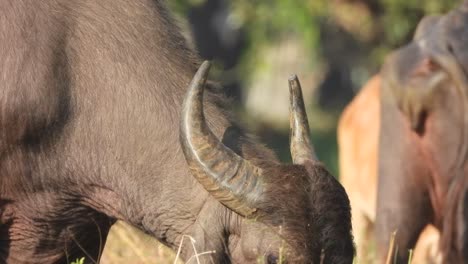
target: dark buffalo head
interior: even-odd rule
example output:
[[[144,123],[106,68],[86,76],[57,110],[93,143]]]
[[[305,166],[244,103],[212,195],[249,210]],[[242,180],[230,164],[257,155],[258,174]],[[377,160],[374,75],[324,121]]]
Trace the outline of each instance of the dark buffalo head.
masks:
[[[277,163],[269,163],[257,164],[242,157],[218,140],[206,123],[203,108],[203,91],[210,64],[206,61],[200,68],[193,80],[183,106],[180,137],[181,144],[192,174],[214,198],[236,213],[233,223],[233,234],[228,241],[234,263],[256,262],[261,257],[268,263],[319,263],[321,258],[324,263],[351,263],[354,252],[351,234],[349,203],[344,189],[316,159],[313,148],[309,141],[309,129],[299,82],[296,76],[289,80],[290,90],[290,113],[291,135],[290,140],[293,165],[285,165]]]
[[[381,218],[383,225],[399,228],[402,246],[414,245],[415,235],[427,221],[434,224],[442,231],[441,249],[446,263],[465,263],[468,259],[468,219],[467,215],[468,205],[464,200],[468,193],[466,177],[467,167],[468,107],[468,1],[464,1],[462,5],[445,15],[425,17],[418,26],[412,42],[393,53],[388,57],[383,68],[382,125],[380,146],[380,181],[388,184],[379,188],[383,193],[392,188],[399,193],[397,199],[401,203],[398,207],[408,207],[397,212],[394,207],[382,205],[386,203],[392,203],[389,196],[381,195],[380,204],[381,212],[394,210],[394,214],[401,214],[392,218],[389,213]],[[382,228],[383,232],[391,231],[390,228]],[[406,212],[408,217],[400,216]]]

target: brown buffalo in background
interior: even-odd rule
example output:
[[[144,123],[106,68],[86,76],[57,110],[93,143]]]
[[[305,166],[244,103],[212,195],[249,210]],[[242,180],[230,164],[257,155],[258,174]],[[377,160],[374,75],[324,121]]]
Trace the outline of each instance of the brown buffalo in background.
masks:
[[[377,74],[365,85],[343,112],[339,121],[338,128],[339,163],[340,173],[340,178],[349,196],[352,210],[352,220],[357,253],[357,263],[373,263],[375,256],[375,249],[374,230],[376,210],[378,171],[378,147],[380,124],[380,101],[381,77]],[[421,235],[415,248],[412,263],[416,264],[433,263],[439,263],[440,259],[437,250],[437,244],[439,237],[438,231],[432,226],[428,225]]]
[[[468,263],[468,257],[468,172],[468,80],[468,1],[465,1],[461,6],[443,16],[427,16],[419,24],[412,42],[393,53],[387,58],[382,70],[381,120],[379,144],[379,177],[377,199],[376,234],[379,256],[385,258],[384,248],[388,247],[391,231],[398,230],[399,234],[396,239],[396,245],[399,249],[395,257],[404,263],[408,256],[407,249],[413,247],[423,228],[428,224],[432,224],[441,232],[440,247],[443,263]]]
[[[353,138],[352,144],[369,144],[375,147],[363,147],[361,151],[377,158],[377,161],[365,161],[359,177],[372,177],[365,174],[378,173],[377,192],[367,194],[377,198],[375,205],[370,204],[371,208],[375,208],[375,232],[377,259],[382,262],[389,257],[393,258],[399,263],[407,263],[409,255],[408,250],[415,247],[417,241],[425,227],[431,223],[440,233],[439,248],[442,263],[467,263],[468,259],[468,161],[468,27],[468,0],[460,6],[443,16],[428,16],[421,21],[411,42],[388,56],[381,71],[380,95],[373,95],[381,99],[372,103],[374,110],[370,109],[360,110],[363,120],[367,118],[379,120],[380,124],[367,125],[358,134],[360,139]],[[389,256],[387,252],[391,243],[391,233],[397,231],[393,250]],[[368,212],[374,210],[363,209],[363,214],[355,213],[357,222],[361,216],[373,217]],[[370,184],[360,179],[360,188],[371,188]],[[342,160],[342,166],[356,165],[351,161]],[[356,163],[362,162],[363,153],[358,153]],[[345,176],[346,185],[350,185],[350,176]],[[357,196],[353,200],[358,205],[361,198]],[[380,112],[376,103],[380,101]],[[348,187],[351,194],[354,187]],[[366,162],[377,164],[369,166]],[[375,178],[371,183],[375,184]]]

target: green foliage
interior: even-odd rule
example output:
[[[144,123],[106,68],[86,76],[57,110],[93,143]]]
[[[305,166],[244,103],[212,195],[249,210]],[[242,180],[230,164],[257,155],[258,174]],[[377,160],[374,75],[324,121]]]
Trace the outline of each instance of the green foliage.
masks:
[[[237,16],[241,17],[244,22],[248,27],[250,42],[254,48],[256,44],[264,45],[277,40],[285,35],[292,34],[300,34],[305,42],[312,46],[316,45],[319,37],[317,27],[317,17],[324,15],[321,11],[326,11],[325,7],[321,9],[315,9],[310,5],[306,5],[301,1],[266,0],[251,1],[247,0],[232,1],[232,7]]]
[[[311,62],[315,61],[320,54],[320,37],[321,23],[326,20],[339,24],[336,10],[348,10],[353,13],[354,9],[349,9],[349,5],[358,5],[365,6],[374,1],[365,0],[343,1],[311,0],[306,1],[292,0],[237,0],[230,1],[233,17],[247,29],[248,41],[248,48],[245,52],[251,59],[244,62],[252,67],[259,66],[250,64],[259,61],[255,56],[260,50],[281,38],[286,37],[292,34],[298,36],[305,46],[311,49]],[[401,45],[410,38],[418,22],[424,14],[434,14],[446,12],[457,5],[461,1],[455,0],[429,0],[425,1],[413,0],[382,0],[375,3],[380,11],[370,10],[368,14],[364,12],[352,14],[358,19],[369,15],[378,41],[373,44],[369,53],[373,55],[370,59],[380,63],[383,57],[389,50]],[[207,0],[173,0],[168,3],[177,13],[186,14],[188,9],[194,6],[202,4]],[[370,25],[362,25],[349,34],[357,36],[359,30]]]
[[[74,261],[71,262],[71,264],[84,264],[85,259],[83,256],[82,258],[78,258]]]
[[[231,11],[229,16],[233,23],[244,29],[247,36],[247,44],[242,56],[241,64],[236,70],[244,83],[248,83],[252,76],[269,67],[263,51],[282,40],[288,38],[296,39],[308,52],[303,59],[310,64],[312,70],[315,65],[327,65],[324,47],[333,46],[337,43],[346,48],[338,49],[332,49],[333,56],[340,58],[351,58],[353,81],[356,86],[363,84],[371,74],[379,68],[387,54],[392,50],[408,42],[411,38],[418,23],[423,16],[429,14],[442,14],[456,7],[462,1],[456,0],[382,0],[378,1],[368,0],[229,0]],[[315,132],[314,136],[318,138],[316,145],[318,154],[336,176],[337,168],[337,160],[336,127],[332,126],[326,131]],[[170,7],[183,16],[187,14],[190,8],[202,4],[208,0],[170,0]],[[289,153],[287,143],[287,131],[283,131],[284,142],[276,139],[269,142],[279,150],[281,158],[287,160]],[[326,43],[323,34],[338,29],[341,33],[332,35],[332,39]],[[347,48],[358,46],[361,54],[357,55],[351,53],[357,51]],[[341,108],[332,110],[340,113]],[[319,110],[317,109],[309,109],[309,112]],[[341,38],[334,38],[340,34]]]
[[[246,72],[253,72],[252,69],[260,67],[263,61],[260,57],[262,53],[260,52],[273,43],[276,43],[283,38],[289,37],[293,35],[298,36],[306,47],[311,47],[311,57],[307,59],[312,63],[316,61],[317,53],[320,42],[319,19],[326,15],[327,7],[326,1],[313,1],[312,4],[306,4],[302,1],[266,0],[259,0],[255,1],[245,0],[238,0],[230,2],[231,4],[234,16],[247,28],[248,48],[245,53],[242,68]]]
[[[284,38],[294,35],[310,53],[310,57],[306,58],[312,67],[322,60],[322,45],[326,45],[321,38],[323,30],[335,30],[330,25],[341,28],[355,40],[367,51],[363,53],[363,64],[355,63],[355,68],[361,67],[368,72],[375,72],[389,52],[409,41],[420,19],[427,14],[437,14],[444,13],[456,6],[459,1],[451,0],[442,1],[438,0],[421,1],[417,0],[383,0],[378,2],[376,10],[372,10],[368,0],[341,1],[315,0],[302,1],[294,0],[237,0],[231,2],[233,15],[246,26],[248,37],[248,48],[244,53],[241,69],[246,77],[262,68],[265,68],[262,50]],[[314,140],[319,155],[329,167],[333,173],[337,174],[337,148],[335,132],[336,127],[330,127],[330,130],[313,134],[320,139]],[[346,57],[351,50],[345,49],[338,56]],[[354,27],[345,23],[349,21],[354,22]],[[363,38],[364,30],[368,36]],[[287,148],[282,152],[287,153]],[[361,82],[367,81],[363,78]]]
[[[186,14],[191,7],[197,6],[202,4],[207,0],[169,0],[171,1],[167,1],[169,5],[170,8],[174,11],[180,14]]]
[[[337,10],[345,10],[358,19],[366,16],[370,16],[378,42],[373,45],[368,53],[376,55],[369,58],[380,62],[385,53],[408,40],[421,17],[426,14],[438,14],[446,12],[456,6],[459,0],[428,0],[424,1],[414,0],[386,0],[376,1],[364,0],[344,1],[310,0],[305,1],[295,0],[238,0],[230,1],[232,17],[247,30],[248,40],[248,49],[244,52],[251,56],[255,56],[259,50],[283,37],[293,34],[299,36],[304,45],[312,50],[310,61],[314,60],[319,53],[320,47],[320,23],[327,20],[338,23]],[[182,15],[186,14],[190,8],[203,4],[208,0],[172,0],[167,2],[173,10]],[[369,10],[369,13],[363,12],[357,13],[348,7],[351,5],[368,6],[373,2],[379,11]],[[360,30],[370,25],[362,25],[354,31]],[[348,32],[356,36],[360,32]],[[246,63],[259,60],[253,58]]]

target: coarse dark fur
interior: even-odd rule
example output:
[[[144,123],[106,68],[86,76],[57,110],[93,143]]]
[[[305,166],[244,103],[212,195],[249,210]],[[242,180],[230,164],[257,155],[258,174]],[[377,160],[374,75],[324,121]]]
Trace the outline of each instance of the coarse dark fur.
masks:
[[[395,52],[387,59],[383,71],[381,105],[381,119],[379,159],[379,179],[376,230],[379,255],[383,263],[388,247],[391,233],[397,229],[396,243],[398,263],[407,263],[408,249],[413,248],[422,229],[429,223],[437,227],[441,233],[440,248],[444,263],[468,263],[468,239],[466,231],[468,224],[466,213],[468,205],[465,201],[468,185],[467,138],[468,124],[467,115],[468,41],[467,37],[468,23],[468,1],[465,1],[461,6],[446,15],[426,17],[419,25],[414,39],[411,43]]]
[[[200,62],[189,48],[162,2],[158,0],[75,0],[0,0],[0,263],[65,263],[83,256],[90,262],[97,261],[104,245],[110,226],[117,220],[123,220],[139,228],[174,249],[178,248],[184,235],[194,237],[198,252],[215,251],[199,257],[203,263],[257,263],[258,257],[264,257],[268,263],[275,263],[281,256],[291,263],[318,263],[322,248],[325,254],[325,263],[351,263],[354,252],[351,233],[349,201],[341,185],[320,165],[311,163],[304,166],[279,164],[273,152],[248,137],[223,109],[228,106],[215,85],[210,85],[205,98],[205,115],[210,127],[223,143],[267,172],[268,181],[265,203],[255,219],[246,219],[229,210],[213,198],[190,174],[178,141],[180,110],[187,87]],[[194,253],[187,239],[182,244],[182,257],[187,260]]]

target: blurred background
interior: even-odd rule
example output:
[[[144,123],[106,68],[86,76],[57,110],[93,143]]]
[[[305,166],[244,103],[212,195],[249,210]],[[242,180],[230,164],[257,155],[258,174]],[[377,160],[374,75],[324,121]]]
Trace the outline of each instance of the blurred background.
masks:
[[[301,80],[308,109],[313,142],[320,158],[335,176],[339,175],[337,164],[336,129],[337,119],[343,108],[359,90],[363,83],[378,71],[387,53],[409,41],[418,22],[425,14],[442,13],[452,8],[458,1],[448,0],[293,0],[172,0],[169,3],[182,27],[203,58],[213,60],[217,66],[212,78],[224,84],[226,94],[235,100],[239,115],[252,131],[277,151],[282,160],[289,161],[288,138],[288,92],[287,79],[292,74],[297,74]]]
[[[301,81],[309,117],[313,142],[319,157],[333,174],[338,177],[336,131],[337,120],[342,110],[370,77],[377,73],[386,55],[392,50],[406,43],[410,40],[418,22],[424,15],[446,12],[461,1],[449,0],[250,0],[168,0],[169,5],[190,42],[203,58],[211,60],[215,63],[211,78],[223,84],[227,95],[234,100],[235,110],[249,130],[274,149],[283,161],[290,161],[288,142],[289,125],[288,118],[288,77],[292,74],[297,74]],[[160,245],[127,226],[119,223],[109,237],[102,263],[173,263],[175,256]]]

